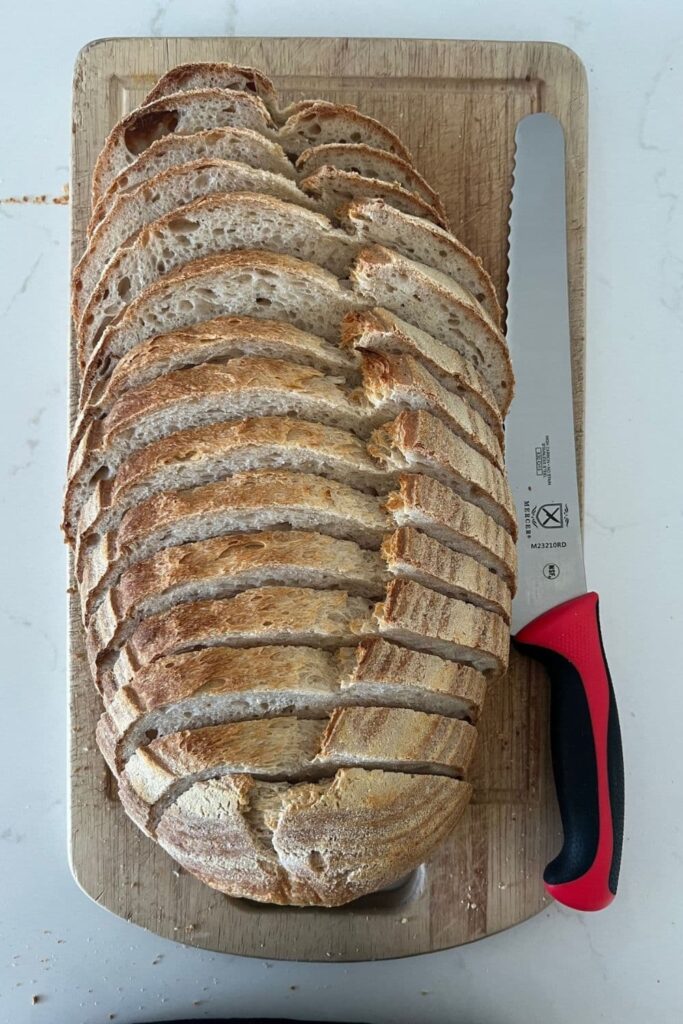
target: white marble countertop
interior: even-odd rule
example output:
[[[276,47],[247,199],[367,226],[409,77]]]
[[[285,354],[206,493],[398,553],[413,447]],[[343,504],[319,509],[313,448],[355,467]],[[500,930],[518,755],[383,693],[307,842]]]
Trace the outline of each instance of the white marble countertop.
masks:
[[[641,0],[528,0],[524,4],[390,0],[297,0],[120,0],[116,3],[16,3],[6,10],[0,44],[3,102],[0,106],[0,340],[3,365],[0,410],[0,625],[5,732],[0,751],[0,1021],[83,1024],[240,1016],[441,1024],[572,1024],[576,1021],[673,1024],[681,1020],[683,939],[681,807],[681,692],[679,643],[683,622],[679,585],[683,531],[680,412],[683,377],[683,238],[681,97],[683,93],[683,7],[673,0],[647,5]],[[366,35],[556,40],[574,47],[587,65],[590,87],[590,147],[586,537],[589,583],[601,592],[603,627],[620,700],[627,768],[627,826],[620,897],[608,911],[592,917],[552,908],[510,932],[466,948],[406,961],[348,966],[280,964],[215,955],[157,939],[99,909],[78,890],[68,871],[66,848],[65,552],[57,528],[65,449],[68,207],[55,203],[68,177],[71,72],[76,52],[90,39],[109,35]],[[10,202],[21,196],[46,197],[47,201]]]

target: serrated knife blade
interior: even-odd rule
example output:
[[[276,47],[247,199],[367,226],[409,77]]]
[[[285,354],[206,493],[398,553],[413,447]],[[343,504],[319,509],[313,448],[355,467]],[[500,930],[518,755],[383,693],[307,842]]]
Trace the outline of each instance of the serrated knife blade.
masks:
[[[617,706],[601,639],[597,594],[587,592],[582,544],[575,446],[567,262],[564,131],[556,118],[546,113],[526,116],[517,126],[509,238],[508,340],[516,379],[516,392],[506,426],[506,461],[519,524],[519,587],[513,603],[512,623],[516,647],[544,664],[551,679],[551,738],[554,772],[564,831],[564,847],[545,870],[546,889],[563,904],[582,910],[600,910],[612,900],[617,890],[623,829],[623,764]]]

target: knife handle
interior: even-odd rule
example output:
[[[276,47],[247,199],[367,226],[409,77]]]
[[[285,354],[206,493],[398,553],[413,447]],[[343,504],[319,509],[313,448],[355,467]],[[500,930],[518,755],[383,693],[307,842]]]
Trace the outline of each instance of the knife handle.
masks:
[[[545,889],[560,903],[577,910],[592,911],[606,907],[616,895],[622,849],[624,806],[624,775],[620,728],[615,697],[601,636],[597,593],[588,593],[557,606],[526,625],[515,637],[515,646],[544,665],[551,680],[551,741],[553,769],[564,834],[564,844],[558,856],[547,865],[544,874]]]

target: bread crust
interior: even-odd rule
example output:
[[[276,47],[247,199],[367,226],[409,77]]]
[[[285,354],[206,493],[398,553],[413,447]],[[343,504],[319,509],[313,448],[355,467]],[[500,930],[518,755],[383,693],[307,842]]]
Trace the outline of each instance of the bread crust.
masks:
[[[242,775],[195,785],[163,815],[157,833],[158,842],[180,863],[212,888],[230,895],[279,904],[337,906],[398,881],[422,863],[455,826],[468,804],[472,788],[466,783],[446,777],[411,775],[353,768],[338,770],[333,779],[287,787],[257,782]],[[252,822],[265,825],[265,833]]]
[[[341,345],[347,350],[360,353],[371,352],[382,354],[405,354],[419,361],[445,388],[464,397],[470,406],[478,412],[489,426],[501,446],[504,438],[503,424],[495,398],[489,386],[473,365],[458,352],[437,341],[425,332],[406,323],[385,309],[375,308],[352,311],[345,316],[341,326]]]

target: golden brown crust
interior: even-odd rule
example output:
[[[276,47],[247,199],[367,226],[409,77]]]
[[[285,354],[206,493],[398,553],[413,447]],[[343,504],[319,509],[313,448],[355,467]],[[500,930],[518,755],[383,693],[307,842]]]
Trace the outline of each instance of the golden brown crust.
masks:
[[[396,576],[404,576],[414,579],[422,585],[496,613],[509,623],[510,619],[511,599],[510,591],[505,581],[469,555],[455,552],[413,527],[401,527],[385,538],[381,550],[381,554],[390,572]]]
[[[442,420],[450,429],[499,469],[503,470],[503,454],[497,436],[477,411],[458,395],[448,391],[411,355],[387,355],[365,351],[362,355],[362,382],[365,399],[381,408],[383,403],[390,403],[397,415],[402,408],[423,409]]]
[[[471,666],[450,662],[424,652],[411,651],[376,637],[365,639],[356,647],[327,651],[315,648],[274,646],[245,648],[216,647],[168,656],[140,669],[130,684],[104,694],[107,708],[97,726],[98,746],[116,775],[137,746],[143,746],[158,734],[164,735],[177,730],[179,720],[184,728],[198,728],[220,721],[235,721],[253,717],[256,711],[263,717],[316,709],[322,718],[335,707],[356,706],[402,707],[476,722],[486,695],[486,679]]]
[[[357,544],[309,531],[292,530],[233,534],[164,549],[148,559],[137,563],[124,572],[117,586],[108,593],[88,623],[88,646],[100,655],[119,645],[122,633],[128,634],[143,617],[192,600],[220,599],[254,586],[303,584],[318,588],[343,587],[351,593],[367,597],[378,597],[383,592],[384,570],[382,559],[375,553],[362,550]]]
[[[392,476],[369,456],[365,444],[351,433],[325,425],[287,417],[265,416],[183,430],[157,441],[130,455],[119,468],[115,480],[100,482],[82,507],[79,527],[82,537],[99,527],[103,516],[111,508],[115,508],[120,517],[134,502],[158,491],[190,487],[246,470],[286,467],[321,473],[365,490],[387,490]]]
[[[503,426],[496,400],[487,383],[472,364],[454,350],[449,348],[417,328],[407,324],[385,309],[377,307],[370,309],[352,311],[345,316],[341,328],[341,346],[354,352],[405,353],[418,360],[447,387],[456,394],[461,394],[484,419],[501,445],[504,437]]]
[[[99,381],[109,376],[119,358],[136,345],[160,331],[146,326],[145,318],[150,312],[157,316],[159,308],[186,282],[198,287],[215,285],[216,276],[225,275],[235,281],[242,270],[247,271],[287,274],[292,287],[292,313],[286,319],[297,326],[297,279],[313,287],[322,295],[330,325],[326,338],[333,341],[337,338],[339,325],[343,316],[359,304],[350,293],[341,289],[336,278],[316,265],[275,253],[247,250],[209,256],[182,266],[151,285],[129,305],[117,323],[107,328],[94,349],[84,370],[81,388],[81,407],[89,403],[90,397]],[[204,311],[189,323],[226,311],[220,309],[220,302],[216,302],[214,308]],[[260,310],[248,308],[232,311],[238,314],[253,315]],[[129,344],[123,341],[128,332],[132,335]]]
[[[392,422],[377,429],[372,435],[367,447],[369,453],[388,469],[392,466],[399,468],[413,468],[422,473],[435,476],[466,495],[467,499],[480,506],[516,539],[517,533],[516,512],[506,478],[497,468],[468,446],[439,420],[426,411],[411,411],[401,412]]]
[[[267,642],[320,646],[331,648],[354,644],[361,636],[370,618],[372,604],[362,597],[351,597],[343,591],[317,591],[304,588],[272,586],[247,590],[226,600],[197,602],[179,606],[167,613],[144,620],[137,628],[117,661],[115,668],[119,686],[129,681],[140,666],[149,664],[160,657],[190,649],[221,644],[245,646]]]
[[[202,778],[241,773],[274,780],[334,771],[342,766],[376,768],[459,777],[469,768],[476,741],[476,729],[464,721],[400,708],[344,708],[333,712],[328,722],[290,718],[254,719],[177,732],[150,742],[129,760],[119,779],[119,794],[129,815],[144,831],[154,834],[158,819],[165,807]]]
[[[443,657],[472,664],[482,672],[498,675],[506,670],[509,654],[509,629],[504,620],[496,614],[433,591],[411,580],[395,579],[388,584],[384,601],[375,607],[371,628],[388,638],[418,649],[433,651]]]
[[[413,524],[455,550],[468,550],[460,545],[465,543],[472,548],[483,563],[501,576],[514,595],[516,587],[517,558],[515,545],[509,533],[477,506],[460,498],[455,492],[437,480],[422,474],[402,474],[399,479],[399,489],[388,494],[383,503],[391,517],[399,524]]]

